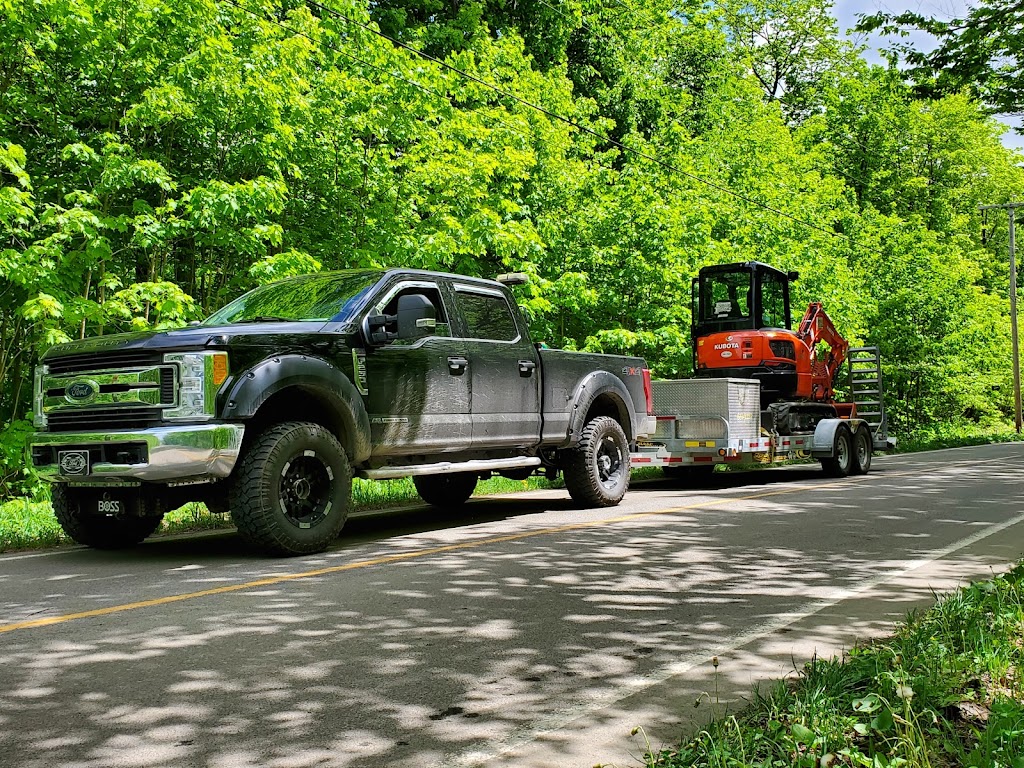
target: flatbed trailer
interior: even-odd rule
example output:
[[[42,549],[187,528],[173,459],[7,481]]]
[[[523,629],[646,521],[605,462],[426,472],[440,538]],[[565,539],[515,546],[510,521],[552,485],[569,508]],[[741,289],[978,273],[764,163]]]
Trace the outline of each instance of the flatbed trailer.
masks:
[[[713,379],[689,379],[651,382],[657,425],[654,435],[639,442],[631,456],[631,468],[661,466],[667,475],[680,478],[695,477],[713,470],[716,465],[761,465],[797,459],[817,459],[827,475],[839,477],[869,472],[873,452],[891,450],[896,442],[888,437],[884,415],[873,421],[857,416],[857,406],[839,408],[842,418],[821,418],[811,430],[798,434],[779,434],[767,423],[772,412],[761,410],[760,383],[750,379],[717,378]],[[881,411],[880,402],[871,406]]]

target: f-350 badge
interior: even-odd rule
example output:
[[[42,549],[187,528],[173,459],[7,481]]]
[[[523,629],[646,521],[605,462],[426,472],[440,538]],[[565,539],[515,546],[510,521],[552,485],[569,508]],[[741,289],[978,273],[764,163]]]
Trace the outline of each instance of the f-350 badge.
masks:
[[[353,379],[356,387],[361,395],[368,395],[366,367],[366,356],[365,351],[357,349],[352,349],[353,375]]]

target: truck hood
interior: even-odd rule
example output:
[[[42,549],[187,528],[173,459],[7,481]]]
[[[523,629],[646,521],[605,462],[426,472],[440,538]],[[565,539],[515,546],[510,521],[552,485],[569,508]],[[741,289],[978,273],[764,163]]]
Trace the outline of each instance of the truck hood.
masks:
[[[306,322],[291,322],[242,323],[218,326],[192,326],[164,331],[148,331],[100,336],[58,344],[48,350],[43,357],[43,361],[64,356],[125,350],[168,350],[204,348],[215,337],[244,340],[257,345],[261,340],[318,333],[324,326],[324,321]],[[217,346],[225,344],[222,340]]]

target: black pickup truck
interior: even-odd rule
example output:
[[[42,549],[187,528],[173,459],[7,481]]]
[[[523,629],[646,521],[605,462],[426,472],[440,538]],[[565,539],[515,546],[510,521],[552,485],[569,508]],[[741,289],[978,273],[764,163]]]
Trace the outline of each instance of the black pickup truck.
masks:
[[[189,501],[203,501],[215,512],[230,512],[241,534],[261,550],[275,554],[311,553],[325,549],[346,522],[352,477],[379,479],[412,476],[421,498],[434,505],[459,505],[469,499],[479,478],[496,473],[518,479],[540,471],[553,478],[560,470],[571,497],[588,506],[617,505],[628,487],[630,443],[654,432],[649,373],[642,359],[551,350],[535,344],[505,284],[494,281],[412,270],[349,270],[296,277],[250,291],[199,324],[177,330],[99,337],[58,345],[47,352],[35,375],[35,433],[29,445],[35,471],[53,483],[53,505],[60,524],[74,541],[103,549],[135,545],[157,528],[165,511]]]

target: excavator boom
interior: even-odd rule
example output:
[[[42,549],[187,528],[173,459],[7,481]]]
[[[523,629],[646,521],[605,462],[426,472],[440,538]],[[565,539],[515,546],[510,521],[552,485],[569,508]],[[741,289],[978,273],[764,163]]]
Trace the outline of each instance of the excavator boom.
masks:
[[[846,361],[849,349],[849,342],[839,333],[830,317],[824,309],[821,302],[811,302],[799,326],[797,337],[806,344],[809,351],[811,382],[810,400],[830,402],[834,399],[833,385],[841,367]],[[829,348],[823,357],[819,357],[822,342]]]

